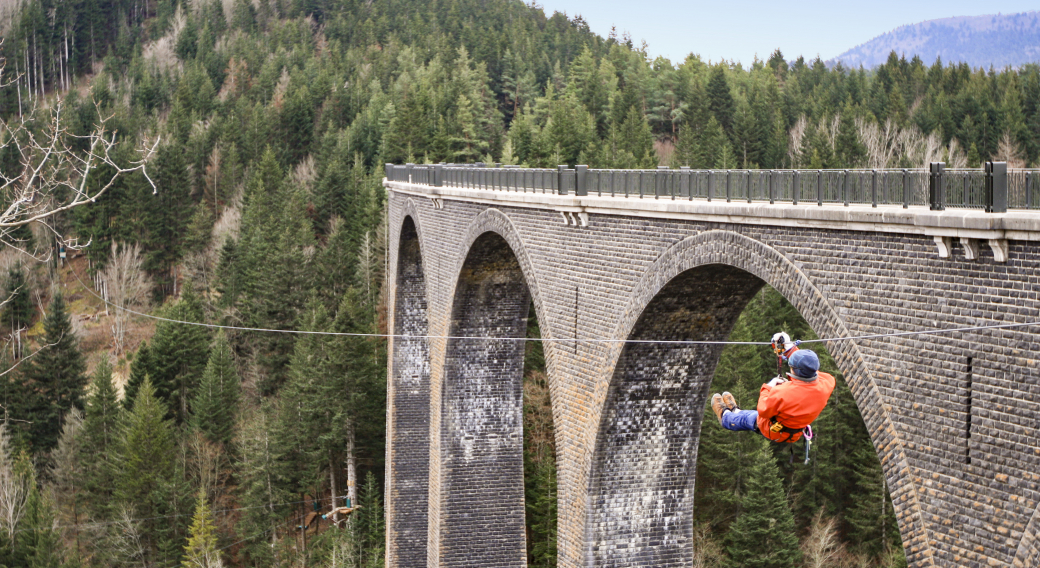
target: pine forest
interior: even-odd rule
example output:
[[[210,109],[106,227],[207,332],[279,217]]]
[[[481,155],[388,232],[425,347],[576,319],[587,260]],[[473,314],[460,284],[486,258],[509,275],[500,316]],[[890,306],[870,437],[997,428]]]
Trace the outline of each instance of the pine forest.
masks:
[[[0,171],[2,175],[0,352],[0,566],[382,567],[385,543],[383,508],[386,410],[386,342],[378,337],[302,335],[276,331],[386,332],[387,232],[383,163],[483,162],[536,166],[752,168],[921,167],[932,160],[968,168],[992,158],[1020,167],[1040,161],[1040,65],[996,70],[893,56],[876,69],[850,69],[775,53],[748,66],[722,61],[652,59],[625,34],[594,35],[584,20],[512,0],[25,0],[0,7]],[[822,434],[809,466],[789,447],[723,432],[707,407],[697,462],[695,547],[698,567],[904,567],[901,539],[879,462],[855,402],[826,352],[822,367],[836,371],[839,385],[817,425]],[[524,458],[529,566],[556,565],[555,445],[543,351],[532,342],[524,363]],[[733,345],[724,352],[712,386],[752,406],[759,386],[775,374],[776,357],[766,348]],[[782,329],[803,340],[814,334],[786,299],[767,287],[748,305],[730,339],[761,342]],[[338,507],[355,508],[348,518],[315,515]]]

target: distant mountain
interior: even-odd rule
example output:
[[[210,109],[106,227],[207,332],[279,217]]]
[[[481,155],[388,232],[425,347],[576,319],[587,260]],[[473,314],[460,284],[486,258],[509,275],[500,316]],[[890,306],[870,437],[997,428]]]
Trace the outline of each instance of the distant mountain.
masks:
[[[1017,67],[1027,63],[1040,62],[1040,12],[1032,11],[1018,14],[973,16],[938,19],[900,27],[847,51],[827,62],[831,66],[840,61],[844,66],[872,68],[885,62],[892,50],[910,60],[916,54],[927,64],[933,63],[938,56],[945,62],[965,62],[974,67]]]

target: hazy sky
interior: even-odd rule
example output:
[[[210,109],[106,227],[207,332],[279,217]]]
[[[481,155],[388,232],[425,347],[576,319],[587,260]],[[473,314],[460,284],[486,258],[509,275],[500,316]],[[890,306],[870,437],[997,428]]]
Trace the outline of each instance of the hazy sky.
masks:
[[[1001,13],[1005,14],[1037,10],[1036,0],[992,0],[985,2],[961,0],[925,1],[903,0],[876,0],[853,2],[837,2],[833,0],[801,0],[795,1],[735,0],[688,1],[668,0],[537,0],[549,16],[555,11],[565,12],[570,16],[581,14],[594,32],[606,36],[615,25],[619,36],[627,30],[636,46],[645,39],[652,57],[662,55],[678,63],[691,51],[713,61],[724,59],[750,64],[756,55],[765,60],[778,46],[789,61],[803,54],[808,60],[818,55],[826,60],[899,26],[939,18]]]

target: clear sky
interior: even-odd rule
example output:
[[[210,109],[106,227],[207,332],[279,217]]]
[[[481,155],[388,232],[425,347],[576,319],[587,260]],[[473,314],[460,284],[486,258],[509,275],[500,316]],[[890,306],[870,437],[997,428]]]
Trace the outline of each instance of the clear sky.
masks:
[[[1039,9],[1036,0],[991,0],[987,2],[960,0],[872,0],[853,2],[826,0],[775,1],[763,0],[713,0],[703,1],[657,0],[536,0],[550,16],[555,11],[564,12],[572,17],[579,14],[586,20],[593,31],[605,37],[615,25],[619,37],[627,30],[637,48],[644,39],[651,57],[664,56],[676,63],[692,52],[707,60],[736,60],[748,66],[756,56],[765,60],[778,46],[789,61],[801,54],[810,60],[818,55],[826,60],[899,26],[944,17],[1024,12]]]

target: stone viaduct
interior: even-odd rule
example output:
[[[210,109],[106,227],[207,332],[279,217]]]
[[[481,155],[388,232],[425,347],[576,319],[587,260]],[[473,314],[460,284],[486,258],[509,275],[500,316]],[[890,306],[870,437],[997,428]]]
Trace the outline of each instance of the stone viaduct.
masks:
[[[523,337],[532,304],[545,339],[546,357],[558,451],[559,566],[689,566],[693,561],[691,519],[699,429],[720,347],[713,345],[562,341],[568,339],[725,340],[747,301],[767,283],[793,303],[819,336],[831,338],[1040,321],[1040,214],[1034,211],[930,210],[926,207],[746,203],[489,190],[388,180],[390,313],[391,340],[387,445],[387,560],[390,567],[525,566],[522,448],[522,342],[480,339]],[[956,333],[832,341],[827,344],[852,390],[885,472],[909,563],[913,567],[1040,566],[1040,326],[1027,326]]]

